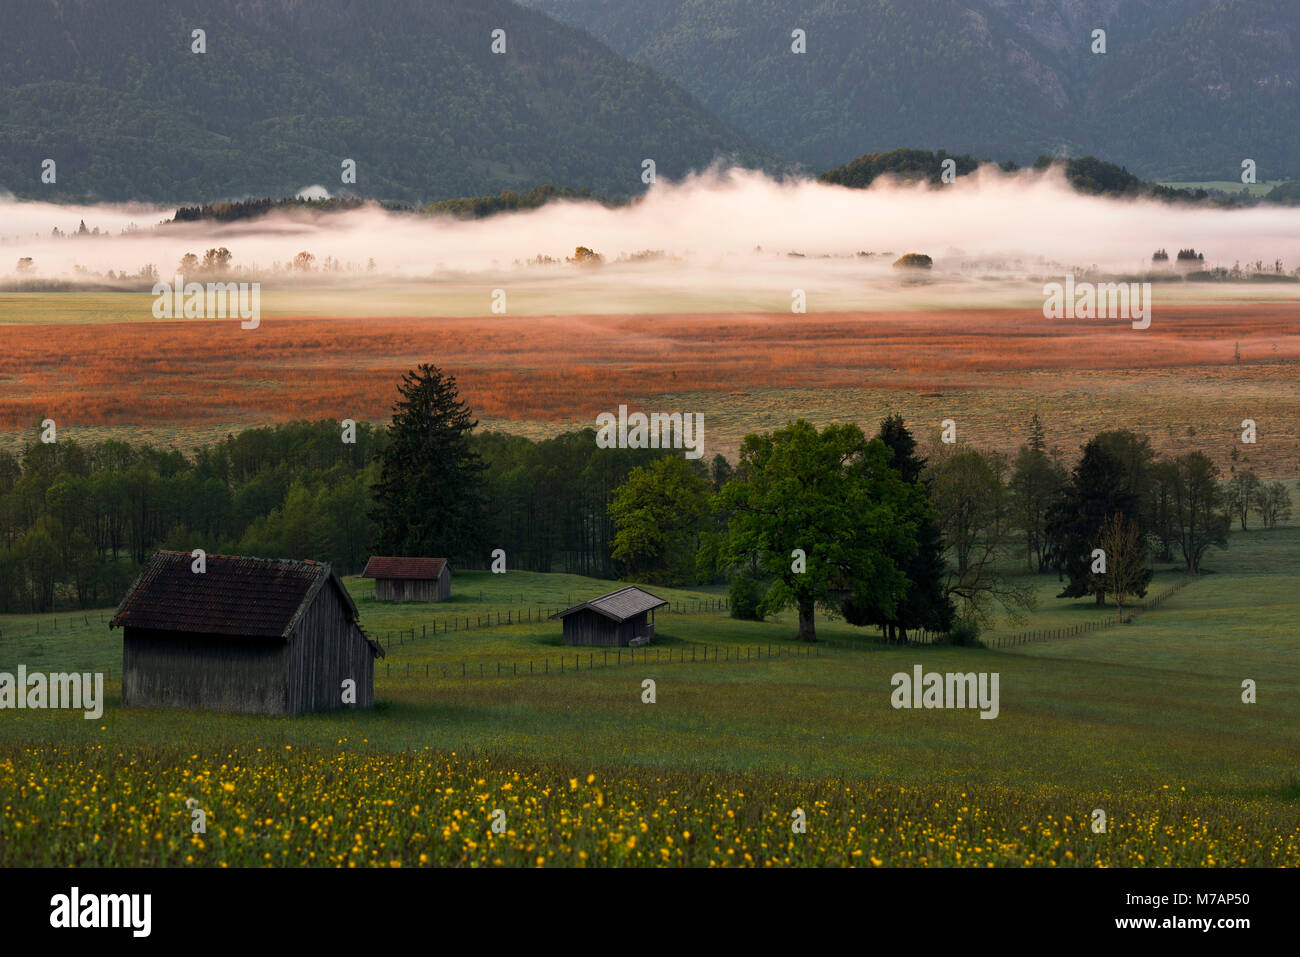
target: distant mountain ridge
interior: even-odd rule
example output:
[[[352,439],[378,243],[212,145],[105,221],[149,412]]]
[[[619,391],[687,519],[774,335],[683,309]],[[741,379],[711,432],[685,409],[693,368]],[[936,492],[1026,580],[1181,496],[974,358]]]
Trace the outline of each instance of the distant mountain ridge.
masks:
[[[907,145],[1005,157],[1026,165],[1042,154],[1103,156],[1147,179],[1227,180],[1239,178],[1243,159],[1255,159],[1260,181],[1300,177],[1300,3],[1288,0],[874,0],[522,0],[528,5],[591,31],[617,52],[682,84],[717,114],[776,153],[822,170],[860,154]],[[791,32],[805,30],[807,53],[791,53]],[[1106,30],[1106,53],[1092,53],[1092,30]]]
[[[768,157],[675,84],[620,58],[587,34],[504,0],[180,0],[6,0],[0,40],[0,186],[22,197],[187,202],[291,194],[307,185],[321,184],[331,191],[415,204],[553,181],[625,195],[643,190],[642,160],[653,158],[660,176],[678,177],[721,156],[758,164]],[[344,158],[357,162],[356,186],[340,182]],[[56,183],[39,182],[44,159],[56,161]],[[191,52],[194,29],[205,30],[206,53]],[[493,30],[505,30],[506,53],[492,53]]]

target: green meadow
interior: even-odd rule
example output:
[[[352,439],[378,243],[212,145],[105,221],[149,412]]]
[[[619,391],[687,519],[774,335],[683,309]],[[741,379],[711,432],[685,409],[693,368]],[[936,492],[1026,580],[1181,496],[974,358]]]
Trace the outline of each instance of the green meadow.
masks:
[[[1300,527],[1233,534],[1229,550],[1212,553],[1205,573],[1160,607],[1103,630],[1000,649],[881,645],[873,632],[823,617],[816,647],[796,644],[789,614],[762,623],[733,621],[721,610],[659,612],[655,643],[633,654],[565,648],[558,623],[537,615],[609,590],[611,583],[567,575],[463,573],[455,577],[452,601],[438,606],[377,603],[370,581],[347,579],[366,629],[391,646],[376,668],[377,707],[370,711],[276,718],[118,708],[120,640],[88,612],[78,625],[14,638],[32,619],[10,616],[1,621],[0,670],[114,670],[104,716],[96,722],[65,711],[8,711],[0,719],[0,779],[59,774],[61,755],[78,767],[116,753],[127,766],[162,762],[167,773],[238,766],[233,754],[274,779],[277,793],[312,786],[292,771],[298,761],[441,761],[453,777],[467,760],[561,779],[652,780],[668,792],[717,779],[764,803],[766,790],[861,788],[898,789],[1000,802],[1011,792],[1074,828],[1096,808],[1169,819],[1156,805],[1177,794],[1179,813],[1207,829],[1194,850],[1166,842],[1099,857],[1071,840],[1031,852],[998,824],[1004,863],[1300,863],[1300,781],[1295,760],[1300,731],[1300,594]],[[1000,714],[990,721],[974,710],[904,710],[891,707],[891,677],[917,665],[927,671],[996,672],[1000,679]],[[1055,600],[1056,582],[1038,578],[1039,606],[1027,622],[1003,624],[996,633],[1059,628],[1115,615],[1086,601]],[[38,852],[15,839],[12,822],[0,826],[0,857],[17,864]],[[847,834],[821,858],[791,857],[789,863],[853,862],[854,836]],[[717,592],[661,589],[662,597],[691,606],[720,598]],[[449,844],[423,863],[469,863]],[[222,845],[225,862],[252,863],[234,839]],[[1172,569],[1160,569],[1152,595],[1180,579]],[[1257,703],[1242,703],[1244,679],[1257,682]],[[655,681],[656,702],[642,702],[644,680]],[[929,863],[971,863],[969,846],[963,859],[941,855]],[[522,609],[526,622],[495,625],[496,613],[516,619]],[[874,858],[881,863],[917,863],[897,848],[898,859]],[[1233,844],[1245,827],[1255,850]],[[463,628],[492,613],[492,626]],[[1252,859],[1266,838],[1272,851]],[[163,863],[193,863],[164,853]]]

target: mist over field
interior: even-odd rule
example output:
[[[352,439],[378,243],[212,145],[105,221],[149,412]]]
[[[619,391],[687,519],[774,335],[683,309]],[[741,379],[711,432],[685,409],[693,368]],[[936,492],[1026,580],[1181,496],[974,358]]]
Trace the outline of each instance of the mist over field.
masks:
[[[1205,254],[1205,267],[1280,260],[1288,273],[1300,265],[1300,218],[1293,209],[1266,206],[1227,210],[1180,206],[1147,199],[1113,199],[1084,195],[1069,187],[1061,170],[1005,172],[989,166],[944,188],[882,179],[867,189],[850,189],[805,179],[781,181],[747,169],[714,170],[676,182],[660,181],[632,205],[610,208],[595,202],[558,201],[539,209],[468,221],[367,208],[343,212],[280,211],[254,222],[155,225],[171,217],[175,209],[144,205],[70,206],[10,200],[0,203],[0,274],[9,279],[93,279],[109,270],[134,276],[149,263],[170,281],[183,254],[225,245],[237,270],[265,273],[286,266],[300,250],[313,253],[318,271],[328,256],[344,265],[337,280],[366,273],[371,258],[378,274],[405,279],[462,280],[518,274],[527,261],[543,255],[560,263],[526,270],[530,277],[559,283],[604,281],[628,288],[739,291],[758,286],[773,289],[851,287],[867,279],[895,279],[890,263],[904,252],[921,252],[934,258],[933,279],[1030,278],[1058,275],[1066,270],[1133,274],[1149,270],[1153,251],[1192,247]],[[581,244],[605,256],[605,270],[581,269],[563,262]],[[72,235],[81,222],[108,235],[55,239],[50,230]],[[615,261],[649,251],[663,256],[626,265]],[[33,269],[19,276],[16,264],[20,257],[32,257]]]

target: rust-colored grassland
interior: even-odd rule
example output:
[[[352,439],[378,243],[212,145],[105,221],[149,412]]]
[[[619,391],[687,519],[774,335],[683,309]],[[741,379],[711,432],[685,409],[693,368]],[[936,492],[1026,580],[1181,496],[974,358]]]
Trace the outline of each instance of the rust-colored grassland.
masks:
[[[707,451],[732,453],[744,433],[774,427],[799,414],[817,421],[855,420],[870,428],[887,409],[902,412],[925,434],[946,418],[957,420],[960,439],[1011,451],[1020,442],[1029,413],[1043,415],[1051,441],[1067,450],[1102,428],[1140,428],[1162,449],[1202,448],[1224,463],[1246,417],[1256,420],[1261,438],[1247,458],[1261,474],[1295,475],[1300,466],[1300,308],[1286,303],[1166,306],[1147,330],[1133,330],[1125,320],[1045,320],[1037,309],[970,309],[892,313],[631,315],[463,318],[300,318],[264,320],[256,330],[242,330],[236,320],[0,324],[0,428],[16,441],[46,417],[87,436],[170,438],[183,448],[235,428],[306,418],[387,419],[400,373],[425,360],[454,373],[468,402],[483,424],[537,436],[592,423],[598,412],[618,407],[705,412]]]

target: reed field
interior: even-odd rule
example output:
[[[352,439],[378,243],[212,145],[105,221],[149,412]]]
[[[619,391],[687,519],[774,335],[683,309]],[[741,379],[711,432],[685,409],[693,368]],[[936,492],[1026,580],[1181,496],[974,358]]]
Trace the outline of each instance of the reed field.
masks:
[[[1290,477],[1300,472],[1300,312],[1292,285],[1273,290],[1237,289],[1238,301],[1173,297],[1144,332],[1121,321],[1045,320],[1040,307],[1009,299],[1007,306],[783,314],[771,310],[737,313],[473,316],[351,314],[364,303],[340,292],[334,314],[297,314],[287,306],[325,306],[318,298],[288,299],[282,318],[271,310],[258,330],[241,330],[238,321],[152,320],[146,296],[125,293],[46,294],[66,304],[57,309],[31,295],[0,294],[0,441],[15,449],[34,440],[39,422],[52,417],[66,436],[91,441],[112,438],[187,449],[241,429],[297,419],[342,418],[386,422],[394,383],[412,365],[431,360],[453,374],[481,426],[537,438],[594,425],[596,415],[624,404],[649,410],[685,410],[705,414],[705,453],[734,455],[745,433],[776,428],[801,415],[816,423],[856,421],[871,429],[888,412],[899,412],[925,437],[946,417],[957,421],[963,441],[1014,454],[1031,413],[1040,413],[1052,443],[1068,454],[1103,427],[1147,432],[1157,453],[1200,447],[1224,468],[1244,418],[1255,419],[1264,437],[1251,452],[1251,467],[1265,477]],[[397,297],[397,304],[417,311],[420,303]]]

